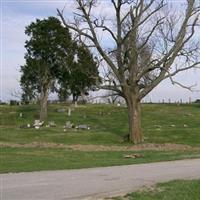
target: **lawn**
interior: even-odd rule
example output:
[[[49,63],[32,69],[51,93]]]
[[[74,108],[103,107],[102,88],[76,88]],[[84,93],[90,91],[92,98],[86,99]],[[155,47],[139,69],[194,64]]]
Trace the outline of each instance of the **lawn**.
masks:
[[[195,158],[200,157],[200,152],[190,152],[164,151],[140,151],[136,153],[141,154],[145,157],[134,159],[130,159],[124,158],[124,155],[130,154],[134,152],[113,151],[93,152],[72,151],[67,149],[60,149],[52,148],[54,149],[42,148],[3,148],[1,152],[1,164],[0,171],[1,173],[14,172],[32,171],[43,170],[51,170],[74,169],[96,167],[110,166],[119,165],[142,163],[172,160],[190,158]]]
[[[124,155],[136,153],[136,149],[132,149],[125,151],[121,151],[120,147],[132,147],[132,144],[123,141],[123,136],[127,134],[128,130],[127,120],[127,108],[108,105],[83,105],[76,108],[72,111],[72,116],[67,116],[67,112],[61,113],[56,111],[60,108],[67,108],[67,106],[59,104],[57,105],[49,105],[49,113],[47,121],[54,121],[57,126],[52,128],[43,127],[38,130],[32,128],[28,129],[19,128],[22,124],[32,123],[38,115],[39,108],[38,105],[11,106],[0,106],[0,124],[1,132],[0,137],[1,155],[1,160],[0,173],[25,171],[44,170],[65,169],[104,166],[138,163],[200,157],[200,125],[199,121],[200,117],[200,105],[196,104],[188,104],[182,105],[170,104],[146,104],[142,105],[142,125],[145,137],[144,149],[140,148],[138,153],[142,155],[142,158],[132,159],[124,159]],[[145,144],[164,144],[166,143],[182,145],[184,148],[158,149],[158,150],[145,148]],[[70,121],[77,125],[80,124],[86,124],[90,126],[91,130],[82,130],[70,129],[64,132],[63,127],[66,121]],[[73,146],[82,145],[80,150],[74,149]],[[98,150],[100,146],[103,149],[109,146],[110,150]],[[18,113],[23,113],[21,118]],[[115,149],[119,146],[119,150]]]
[[[180,199],[187,200],[199,200],[200,198],[200,180],[192,180],[188,181],[184,180],[176,180],[178,181],[173,181],[166,183],[160,183],[155,186],[156,187],[148,188],[144,189],[137,192],[132,193],[122,197],[113,198],[113,200],[182,200]]]

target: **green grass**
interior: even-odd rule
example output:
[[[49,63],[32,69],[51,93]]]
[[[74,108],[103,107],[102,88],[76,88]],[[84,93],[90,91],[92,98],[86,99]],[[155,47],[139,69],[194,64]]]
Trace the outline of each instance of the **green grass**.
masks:
[[[1,159],[0,173],[13,172],[35,171],[38,170],[47,170],[70,169],[74,169],[96,167],[109,166],[129,164],[142,163],[155,162],[160,161],[181,159],[188,158],[193,158],[200,157],[200,152],[185,152],[183,155],[183,152],[169,151],[144,151],[136,152],[143,155],[143,158],[131,159],[124,158],[123,156],[134,152],[116,152],[112,151],[100,152],[87,152],[73,151],[66,149],[59,149],[31,148],[1,148],[0,161]]]
[[[184,180],[176,180],[178,181],[173,181],[166,183],[161,183],[156,185],[156,187],[150,190],[144,190],[130,194],[129,194],[124,197],[113,198],[113,199],[118,200],[199,200],[200,198],[200,180],[192,180],[188,181]]]
[[[0,126],[1,128],[0,141],[19,143],[30,143],[35,141],[63,143],[68,144],[116,144],[121,145],[123,136],[128,133],[128,128],[127,109],[124,107],[120,107],[105,105],[91,105],[78,107],[72,112],[72,116],[68,117],[66,113],[59,113],[55,111],[59,108],[68,107],[60,105],[53,105],[49,106],[49,112],[48,121],[56,121],[57,127],[49,129],[44,127],[40,130],[30,129],[20,129],[19,126],[28,123],[33,123],[39,109],[37,105],[29,105],[25,106],[0,106]],[[145,137],[145,143],[171,143],[186,144],[194,146],[200,146],[200,125],[199,121],[200,117],[200,106],[195,104],[178,106],[173,104],[171,105],[146,104],[142,106],[142,125]],[[76,124],[87,124],[91,126],[91,131],[78,131],[70,130],[64,133],[62,127],[66,121],[70,121]],[[23,112],[23,118],[19,118],[19,113]],[[156,127],[158,124],[161,128]],[[99,115],[100,111],[103,115]],[[184,127],[185,123],[188,127]],[[175,124],[175,127],[170,126]]]
[[[119,145],[128,146],[133,144],[123,141],[123,136],[128,133],[128,129],[127,108],[107,105],[95,105],[79,106],[73,111],[71,117],[67,116],[67,113],[59,113],[56,109],[68,107],[64,105],[49,105],[49,113],[47,121],[55,121],[58,127],[52,128],[46,128],[45,126],[38,130],[34,129],[23,129],[18,127],[23,124],[32,123],[38,114],[39,109],[38,105],[27,105],[25,106],[0,106],[0,142],[10,144],[29,144],[35,142],[63,144],[82,144],[105,145]],[[194,157],[200,157],[199,152],[191,151],[181,151],[177,152],[161,151],[146,151],[144,158],[132,160],[124,160],[122,154],[127,154],[122,152],[84,152],[61,149],[29,148],[9,148],[1,147],[1,159],[0,172],[10,172],[59,169],[65,169],[89,167],[116,165],[178,159]],[[196,104],[190,104],[178,106],[174,104],[170,105],[148,104],[142,105],[142,126],[145,138],[145,143],[173,143],[189,145],[195,147],[200,147],[200,105]],[[66,132],[63,131],[63,126],[67,120],[77,124],[87,124],[91,126],[91,130],[69,130]],[[19,117],[19,112],[23,112],[23,118]],[[185,123],[188,127],[183,127]],[[93,162],[90,161],[93,157]]]

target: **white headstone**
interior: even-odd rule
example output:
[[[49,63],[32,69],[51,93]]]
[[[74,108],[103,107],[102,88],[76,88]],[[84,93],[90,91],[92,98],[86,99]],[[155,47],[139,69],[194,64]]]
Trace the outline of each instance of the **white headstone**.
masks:
[[[68,116],[71,116],[71,108],[69,106],[68,111]]]
[[[75,101],[75,107],[77,107],[77,101]]]

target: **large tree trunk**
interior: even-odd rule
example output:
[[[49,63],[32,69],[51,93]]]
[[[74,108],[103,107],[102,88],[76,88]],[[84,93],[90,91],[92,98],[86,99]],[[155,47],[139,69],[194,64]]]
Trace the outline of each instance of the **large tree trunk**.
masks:
[[[47,117],[47,107],[48,93],[48,89],[44,89],[41,91],[40,106],[40,121],[45,121],[45,120]]]
[[[137,93],[129,93],[127,96],[126,100],[128,109],[129,125],[129,137],[130,141],[136,143],[134,144],[140,143],[144,141],[143,135],[141,127],[141,104]]]

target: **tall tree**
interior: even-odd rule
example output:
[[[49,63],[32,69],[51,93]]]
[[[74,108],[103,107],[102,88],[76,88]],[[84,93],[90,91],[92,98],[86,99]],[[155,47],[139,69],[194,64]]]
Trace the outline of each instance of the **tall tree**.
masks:
[[[141,143],[144,139],[141,128],[141,119],[140,115],[141,111],[140,105],[141,100],[150,92],[162,81],[169,77],[173,84],[177,84],[183,87],[191,89],[172,79],[175,75],[183,71],[198,67],[200,63],[199,56],[200,51],[198,42],[199,38],[195,37],[196,30],[199,23],[199,8],[196,0],[184,0],[184,6],[180,12],[181,16],[177,16],[177,8],[173,9],[173,3],[169,10],[165,0],[116,0],[104,1],[110,9],[110,13],[116,13],[111,23],[110,17],[102,16],[97,16],[98,3],[103,3],[97,0],[75,0],[77,7],[77,12],[75,12],[74,22],[70,23],[66,22],[63,15],[63,11],[57,10],[59,15],[63,22],[63,24],[84,39],[86,45],[96,49],[101,60],[102,60],[108,65],[108,73],[112,72],[114,79],[113,84],[107,84],[100,87],[106,89],[113,90],[125,99],[128,107],[129,125],[129,139],[135,143]],[[99,39],[107,37],[106,44]]]
[[[66,96],[66,98],[70,94],[71,94],[73,98],[73,102],[76,102],[80,96],[85,97],[83,96],[87,95],[89,90],[93,90],[94,87],[100,80],[97,63],[93,57],[93,56],[89,50],[84,45],[80,44],[76,44],[75,51],[76,53],[74,59],[74,63],[71,65],[70,70],[63,70],[63,73],[60,80],[59,79],[60,87],[60,95]]]
[[[73,43],[71,39],[71,36],[67,27],[63,27],[58,19],[54,17],[48,17],[50,18],[41,20],[37,19],[36,22],[32,22],[28,27],[27,25],[25,32],[30,38],[26,41],[25,47],[27,51],[25,55],[26,64],[23,66],[21,66],[21,73],[22,71],[21,82],[22,89],[24,92],[24,96],[30,95],[30,89],[33,93],[36,92],[40,94],[40,120],[43,121],[47,116],[47,103],[49,91],[53,88],[54,83],[60,72],[64,67],[66,69],[73,61]]]
[[[26,59],[26,63],[29,63],[22,66],[21,67],[20,72],[22,73],[21,76],[20,83],[22,91],[21,98],[22,103],[28,104],[29,103],[30,103],[37,98],[38,93],[39,89],[37,84],[36,83],[38,82],[37,77],[35,73],[35,66],[32,68],[31,60],[30,59]]]

